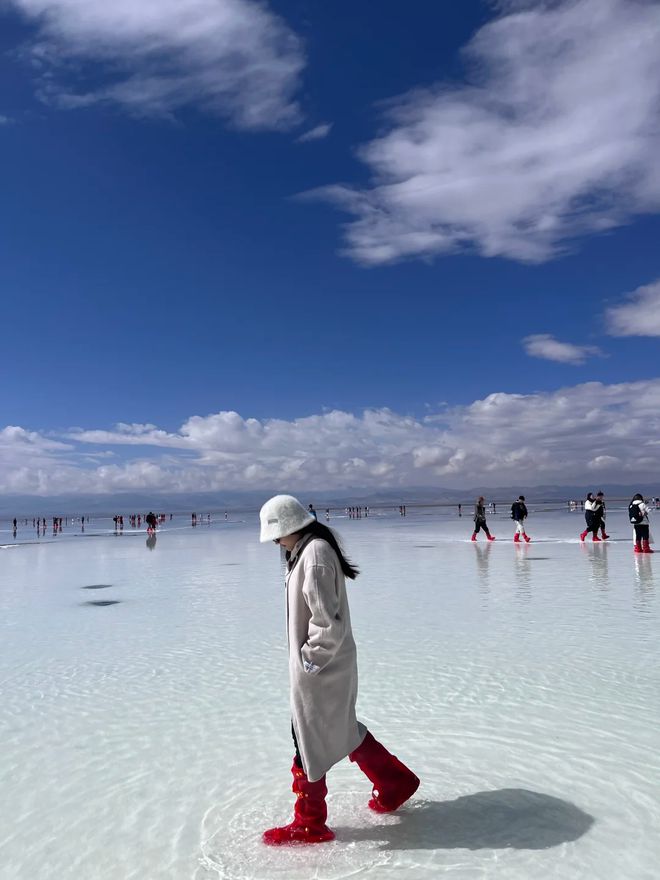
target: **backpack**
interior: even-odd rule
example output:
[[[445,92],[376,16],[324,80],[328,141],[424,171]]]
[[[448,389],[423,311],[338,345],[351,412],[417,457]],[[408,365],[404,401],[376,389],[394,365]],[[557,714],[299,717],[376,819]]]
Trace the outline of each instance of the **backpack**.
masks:
[[[628,510],[630,522],[633,524],[639,524],[643,521],[644,515],[641,510],[639,503],[630,503]]]

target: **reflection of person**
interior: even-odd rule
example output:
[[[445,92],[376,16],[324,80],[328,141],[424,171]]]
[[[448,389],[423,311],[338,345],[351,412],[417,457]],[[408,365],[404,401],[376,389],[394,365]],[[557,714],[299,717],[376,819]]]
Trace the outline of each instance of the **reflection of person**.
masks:
[[[260,512],[261,542],[273,541],[285,548],[287,561],[286,590],[289,660],[290,698],[295,755],[292,768],[293,790],[297,796],[293,821],[288,825],[267,830],[262,838],[266,844],[318,843],[334,839],[334,834],[326,825],[326,771],[347,756],[358,765],[374,786],[369,807],[377,812],[392,812],[411,797],[419,785],[419,779],[394,756],[387,751],[356,718],[355,707],[358,683],[356,649],[352,633],[345,578],[355,579],[359,571],[346,560],[334,534],[326,525],[320,523],[291,495],[278,495],[266,502]]]
[[[630,521],[633,525],[634,537],[635,542],[634,547],[635,552],[651,553],[655,552],[650,548],[650,527],[648,514],[649,510],[641,494],[637,493],[633,497],[629,506],[629,515]]]
[[[146,547],[152,552],[156,547],[157,540],[157,536],[155,531],[151,531],[146,540]]]
[[[471,538],[472,542],[477,540],[477,534],[482,528],[490,542],[496,539],[492,536],[487,526],[485,508],[485,500],[483,496],[479,496],[475,504],[474,513],[474,530]]]
[[[601,542],[597,534],[600,527],[600,520],[598,512],[598,506],[591,492],[588,492],[584,504],[586,528],[580,535],[580,540],[584,541],[586,537],[589,533],[593,533],[593,542]]]
[[[517,501],[512,504],[511,511],[511,518],[516,522],[516,532],[514,536],[514,543],[519,543],[521,535],[528,544],[531,540],[526,533],[524,521],[528,515],[528,511],[525,502],[525,496],[520,495]]]

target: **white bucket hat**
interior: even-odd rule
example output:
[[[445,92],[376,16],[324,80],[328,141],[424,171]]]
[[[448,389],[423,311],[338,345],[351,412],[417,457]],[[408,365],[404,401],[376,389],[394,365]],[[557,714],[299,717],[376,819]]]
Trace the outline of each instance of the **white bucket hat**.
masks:
[[[260,520],[261,524],[260,541],[263,543],[284,537],[299,531],[306,526],[315,521],[314,515],[307,511],[295,497],[288,495],[277,495],[268,500],[262,507],[260,511]]]

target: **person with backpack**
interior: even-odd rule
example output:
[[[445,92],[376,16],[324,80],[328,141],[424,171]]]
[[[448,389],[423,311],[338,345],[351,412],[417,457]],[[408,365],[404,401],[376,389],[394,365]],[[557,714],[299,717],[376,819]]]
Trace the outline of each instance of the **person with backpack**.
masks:
[[[603,540],[609,539],[609,535],[607,534],[605,529],[606,507],[604,500],[604,494],[602,490],[597,493],[595,502],[596,506],[596,512],[598,523],[596,529],[596,535],[599,529],[601,530],[601,536]]]
[[[477,538],[477,533],[482,529],[486,534],[488,541],[494,541],[495,537],[491,535],[487,525],[486,518],[485,498],[480,495],[475,504],[474,511],[474,530],[470,541],[476,542]]]
[[[516,502],[511,505],[511,518],[516,522],[516,532],[513,539],[514,543],[519,543],[521,534],[527,544],[531,541],[530,537],[526,534],[524,522],[528,515],[528,511],[525,502],[525,497],[521,494]]]
[[[633,496],[628,509],[630,522],[633,526],[634,538],[634,552],[639,553],[654,553],[650,546],[650,527],[648,514],[650,510],[645,503],[642,495],[638,493]]]
[[[597,504],[591,492],[588,492],[584,504],[585,519],[587,528],[580,534],[580,539],[583,543],[589,532],[593,533],[593,542],[600,542],[601,540],[597,533],[600,527],[600,520],[597,511]]]
[[[366,775],[373,787],[368,807],[378,813],[393,812],[414,794],[420,783],[418,777],[382,745],[356,717],[355,708],[358,684],[356,646],[353,638],[345,579],[355,579],[359,572],[345,557],[333,531],[319,521],[292,495],[278,495],[266,502],[260,510],[260,542],[272,541],[286,550],[287,572],[285,577],[289,666],[290,702],[295,753],[291,770],[296,798],[293,821],[287,825],[270,829],[263,833],[263,842],[269,845],[312,844],[334,840],[335,834],[326,825],[326,772],[347,756]]]

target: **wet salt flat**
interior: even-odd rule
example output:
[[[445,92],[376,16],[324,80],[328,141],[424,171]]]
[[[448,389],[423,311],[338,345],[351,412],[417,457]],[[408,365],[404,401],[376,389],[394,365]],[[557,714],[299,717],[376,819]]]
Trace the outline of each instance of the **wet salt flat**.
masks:
[[[369,783],[347,760],[329,773],[329,822],[338,840],[315,848],[268,850],[258,840],[264,827],[290,819],[292,804],[282,568],[277,549],[257,543],[257,523],[223,523],[194,530],[167,525],[149,550],[145,534],[103,535],[18,546],[0,536],[0,780],[0,877],[4,880],[159,880],[391,878],[432,878],[532,880],[657,880],[660,857],[660,697],[659,555],[634,557],[624,513],[609,513],[610,543],[579,545],[582,516],[565,512],[534,516],[529,524],[532,545],[513,547],[511,522],[504,515],[489,519],[497,542],[470,544],[470,518],[409,515],[334,521],[363,574],[348,586],[360,668],[359,716],[382,741],[417,772],[423,783],[408,807],[384,817],[367,810]]]

